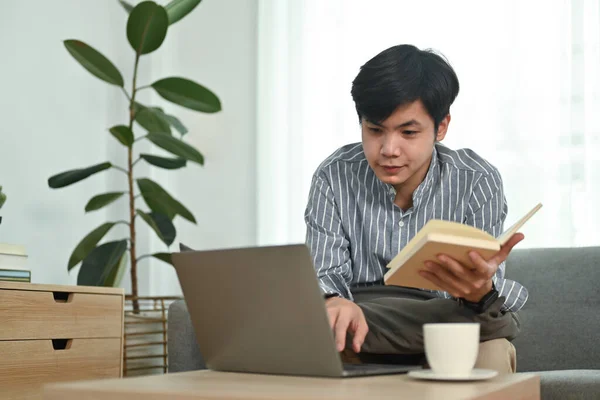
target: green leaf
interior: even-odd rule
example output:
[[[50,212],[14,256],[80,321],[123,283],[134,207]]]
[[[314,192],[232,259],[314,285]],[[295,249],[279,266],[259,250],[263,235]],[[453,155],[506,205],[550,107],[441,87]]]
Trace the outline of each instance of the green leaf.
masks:
[[[214,113],[221,110],[221,104],[219,98],[210,90],[188,79],[177,77],[165,78],[155,82],[151,85],[161,97],[176,104],[193,110],[208,113]]]
[[[129,13],[133,10],[134,6],[122,0],[119,0],[119,2],[124,9]]]
[[[137,183],[140,190],[141,194],[149,208],[156,213],[165,215],[172,220],[177,215],[179,215],[192,223],[196,223],[195,217],[193,215],[189,210],[167,192],[157,183],[147,178],[143,178],[141,179],[137,179]]]
[[[68,264],[68,269],[69,271],[74,267],[81,261],[86,258],[89,253],[94,249],[97,244],[116,223],[112,222],[108,222],[101,225],[92,231],[85,237],[81,240],[74,250],[70,257]]]
[[[77,169],[64,172],[58,174],[53,176],[48,179],[48,183],[50,188],[59,188],[67,186],[87,178],[92,175],[112,167],[112,164],[109,162],[105,162],[93,166],[81,169]]]
[[[109,129],[110,133],[120,142],[127,147],[131,147],[134,141],[134,135],[131,129],[124,125],[119,125],[113,127]]]
[[[157,107],[148,107],[141,104],[135,101],[134,106],[134,111],[135,115],[145,109],[150,109],[153,113],[155,118],[158,118],[165,122],[163,124],[169,125],[178,131],[181,135],[185,135],[188,131],[186,127],[182,124],[180,120],[175,117],[171,115],[165,114],[161,108]]]
[[[187,128],[182,124],[180,120],[173,116],[172,115],[164,114],[164,116],[168,123],[175,129],[183,136],[184,135],[188,132]]]
[[[195,162],[201,165],[204,165],[204,156],[193,147],[179,139],[175,138],[176,137],[155,133],[150,133],[146,136],[151,142],[169,152],[184,159]]]
[[[136,213],[154,230],[161,240],[163,240],[161,233],[154,221],[150,216],[150,215],[142,211],[143,210],[136,209]]]
[[[160,109],[154,108],[144,108],[135,113],[135,120],[145,129],[149,132],[156,133],[166,133],[171,134],[171,130],[168,121],[164,117],[164,113]]]
[[[5,194],[6,193],[2,193],[2,186],[0,186],[0,209],[3,206],[7,198]]]
[[[77,284],[89,286],[107,286],[111,276],[116,275],[115,269],[118,269],[124,254],[127,250],[127,240],[121,240],[119,241],[107,242],[93,249],[83,261],[78,274]]]
[[[169,24],[172,24],[180,20],[192,11],[202,0],[173,0],[165,6],[169,20]]]
[[[140,157],[150,164],[161,168],[168,169],[178,169],[186,166],[187,162],[185,159],[179,158],[168,158],[156,156],[148,154],[140,154]]]
[[[160,239],[168,246],[172,244],[174,240],[176,235],[176,231],[174,226],[170,218],[162,214],[155,213],[153,212],[149,214],[137,209],[136,211],[139,216],[152,228]]]
[[[94,211],[102,208],[113,202],[122,196],[125,192],[110,192],[98,195],[97,195],[90,199],[85,207],[86,212]]]
[[[156,258],[169,264],[173,265],[171,257],[171,253],[168,253],[163,252],[159,253],[156,253],[152,254],[152,257]]]
[[[136,54],[141,55],[151,53],[160,47],[166,36],[168,27],[168,18],[166,10],[162,7],[151,1],[144,1],[135,6],[129,16],[127,24],[127,37]]]
[[[176,229],[172,221],[165,215],[153,212],[151,212],[150,216],[158,227],[162,236],[164,242],[168,247],[174,242],[176,235]]]
[[[95,76],[108,83],[122,87],[124,86],[124,83],[122,75],[112,62],[99,52],[84,42],[77,40],[70,39],[63,42],[67,50],[83,67]]]
[[[119,261],[116,268],[112,268],[110,273],[105,281],[105,286],[110,287],[118,287],[122,280],[128,264],[128,253],[124,252]]]
[[[136,102],[134,102],[133,109],[134,109],[134,113],[136,113],[144,109],[148,108],[148,107],[140,103]]]

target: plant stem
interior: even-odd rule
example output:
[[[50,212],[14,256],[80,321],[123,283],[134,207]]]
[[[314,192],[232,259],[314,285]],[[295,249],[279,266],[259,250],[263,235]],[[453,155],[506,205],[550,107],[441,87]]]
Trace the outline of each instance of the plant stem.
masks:
[[[118,166],[114,166],[113,164],[112,168],[116,169],[126,174],[128,174],[128,171],[125,169]]]
[[[145,86],[139,86],[141,87],[137,88],[137,92],[138,91],[145,89],[153,87],[151,85],[147,85]]]
[[[122,90],[125,95],[130,102],[131,102],[131,98],[124,87],[121,87]]]
[[[133,309],[134,313],[139,313],[139,304],[137,300],[138,293],[136,248],[135,209],[135,200],[133,184],[133,146],[128,148],[128,176],[130,215],[130,221],[129,225],[130,231],[130,253],[131,267],[130,271],[131,275],[131,285],[133,300]],[[130,101],[130,114],[129,129],[132,129],[135,116],[134,110],[135,98],[137,92],[136,85],[137,76],[140,54],[136,52],[132,85],[132,93]]]
[[[133,162],[132,167],[136,165],[141,159],[141,157],[139,157]]]

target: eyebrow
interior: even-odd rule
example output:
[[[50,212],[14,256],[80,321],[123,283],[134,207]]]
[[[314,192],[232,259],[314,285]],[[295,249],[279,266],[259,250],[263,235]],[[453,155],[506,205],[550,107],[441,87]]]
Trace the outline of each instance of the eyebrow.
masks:
[[[405,128],[411,126],[421,127],[421,125],[417,120],[413,119],[410,120],[396,126],[394,129],[395,129]],[[383,127],[381,124],[368,121],[367,122],[369,123],[376,126]]]

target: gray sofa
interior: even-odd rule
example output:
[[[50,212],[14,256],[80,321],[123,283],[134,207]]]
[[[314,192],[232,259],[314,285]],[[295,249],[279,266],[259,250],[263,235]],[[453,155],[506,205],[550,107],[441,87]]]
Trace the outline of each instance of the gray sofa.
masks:
[[[586,248],[514,249],[507,263],[507,276],[524,284],[529,290],[529,300],[519,314],[522,322],[522,333],[514,342],[517,352],[517,372],[535,372],[540,374],[542,385],[542,399],[600,399],[600,246]],[[170,306],[168,316],[168,360],[169,372],[185,371],[205,368],[184,301],[177,301]]]

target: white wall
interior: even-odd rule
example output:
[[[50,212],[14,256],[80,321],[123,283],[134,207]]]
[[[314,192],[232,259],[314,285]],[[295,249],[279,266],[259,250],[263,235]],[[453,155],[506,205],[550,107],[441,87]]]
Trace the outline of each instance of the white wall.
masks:
[[[303,218],[313,173],[318,165],[339,146],[360,140],[360,130],[350,92],[352,82],[362,65],[373,56],[392,45],[408,43],[441,51],[455,68],[460,81],[460,94],[451,109],[452,121],[444,143],[452,148],[469,147],[496,166],[502,174],[509,210],[506,222],[507,228],[540,201],[545,207],[522,229],[527,238],[518,248],[587,246],[600,244],[598,204],[600,200],[600,122],[596,116],[600,105],[600,7],[598,2],[507,1],[503,2],[460,1],[318,0],[260,0],[258,132],[259,244],[303,242],[306,229]],[[426,24],[421,20],[404,16],[428,15]],[[541,9],[545,18],[538,18]]]
[[[177,194],[182,203],[191,209],[198,222],[197,226],[177,217],[176,224],[178,235],[176,245],[180,241],[195,249],[202,249],[247,246],[256,244],[256,60],[257,0],[205,0],[185,19],[173,26],[173,30],[168,34],[163,57],[153,66],[158,77],[180,75],[192,79],[214,91],[222,102],[223,111],[217,114],[200,114],[188,111],[176,106],[165,106],[166,110],[177,114],[190,130],[189,139],[205,156],[205,167],[192,166],[180,172],[156,171],[154,177],[170,191]],[[178,293],[179,287],[174,271],[167,265],[159,261],[152,261],[153,278],[150,288],[150,293],[167,295]]]
[[[36,1],[34,13],[31,3],[14,2],[0,6],[0,49],[2,56],[0,67],[0,106],[4,126],[0,134],[0,183],[9,198],[1,211],[0,241],[27,245],[33,282],[41,283],[72,284],[76,282],[76,273],[67,274],[66,265],[71,251],[83,236],[104,221],[127,218],[124,198],[111,207],[86,215],[83,209],[90,197],[101,192],[125,189],[123,175],[116,171],[104,172],[67,188],[52,190],[47,185],[48,177],[62,171],[86,166],[107,160],[123,166],[126,152],[107,131],[108,127],[126,122],[126,102],[120,91],[93,77],[73,60],[62,44],[63,39],[78,38],[97,48],[118,66],[127,82],[131,80],[133,55],[125,36],[126,14],[116,1],[62,0],[58,2]],[[140,71],[140,83],[147,83],[171,75],[188,77],[212,89],[222,100],[223,112],[213,115],[197,114],[159,100],[148,90],[139,100],[161,106],[181,119],[191,131],[186,138],[203,153],[206,159],[205,167],[192,166],[180,171],[162,171],[141,166],[139,172],[151,176],[185,204],[196,215],[198,226],[177,219],[178,239],[196,248],[227,247],[255,244],[255,128],[256,0],[205,0],[185,19],[172,26],[161,49],[143,58]],[[178,294],[180,289],[171,267],[159,262],[143,261],[140,266],[140,289],[142,294]],[[165,250],[144,225],[139,224],[141,253]],[[116,230],[111,237],[117,238],[126,232]],[[122,286],[130,287],[128,278]]]

